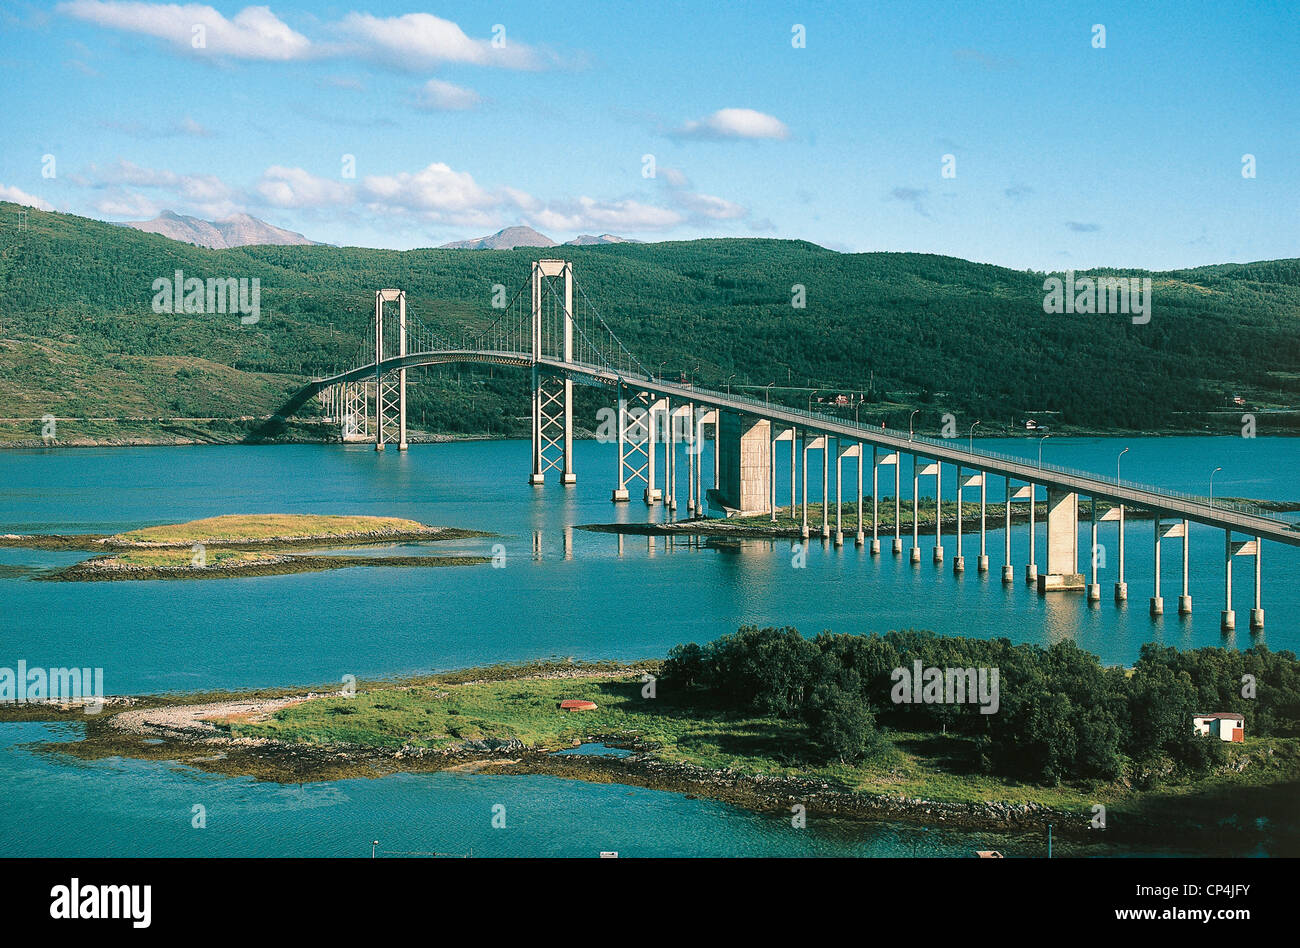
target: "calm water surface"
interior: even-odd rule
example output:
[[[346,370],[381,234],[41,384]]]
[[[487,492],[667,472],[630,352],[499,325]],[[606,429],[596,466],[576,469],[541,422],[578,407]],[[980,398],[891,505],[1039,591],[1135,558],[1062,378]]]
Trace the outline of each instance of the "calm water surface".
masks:
[[[294,685],[556,656],[631,659],[661,655],[676,642],[710,639],[748,622],[862,633],[908,627],[1045,644],[1069,638],[1109,663],[1132,663],[1142,642],[1300,649],[1300,551],[1267,544],[1263,563],[1266,633],[1221,635],[1223,533],[1193,526],[1191,541],[1193,616],[1150,619],[1145,608],[1152,581],[1151,523],[1128,525],[1129,604],[1089,606],[1078,596],[1039,597],[1023,584],[1001,585],[1002,533],[989,531],[990,574],[951,575],[954,537],[944,535],[948,562],[920,565],[892,556],[811,543],[805,569],[793,569],[790,541],[668,542],[574,530],[576,524],[663,517],[640,504],[610,505],[614,449],[587,441],[576,444],[577,487],[527,487],[527,442],[472,442],[376,453],[366,446],[197,447],[0,452],[0,532],[100,533],[229,513],[275,512],[389,515],[492,531],[499,537],[437,545],[438,551],[484,553],[503,543],[507,566],[428,570],[379,568],[218,581],[52,584],[0,577],[0,665],[103,667],[109,693]],[[181,767],[120,760],[86,763],[32,750],[32,743],[74,737],[68,725],[1,725],[0,730],[0,854],[357,855],[378,837],[394,850],[588,856],[610,848],[631,855],[962,855],[977,847],[1037,855],[1042,841],[876,824],[864,829],[810,821],[808,831],[708,801],[633,788],[582,784],[552,778],[441,774],[330,782],[293,787],[214,777]],[[1111,474],[1123,446],[1125,478],[1203,494],[1214,466],[1216,495],[1300,499],[1300,440],[1172,437],[1168,439],[1050,439],[1045,461]],[[50,567],[77,561],[83,554],[0,549],[0,566]],[[1164,544],[1162,591],[1172,614],[1181,578],[1178,542]],[[1250,563],[1240,559],[1234,585],[1241,626],[1252,596]],[[983,440],[989,448],[1036,458],[1037,442]],[[1028,549],[1027,527],[1013,528],[1013,562],[1021,569]],[[490,809],[498,801],[512,814],[506,830],[491,830]],[[208,805],[209,830],[190,830],[190,807]],[[964,548],[972,566],[978,539],[967,534]],[[1112,551],[1115,527],[1104,525],[1101,540]],[[845,486],[857,483],[852,461],[845,461]],[[1266,831],[1245,850],[1268,849]],[[882,468],[882,495],[893,489]]]

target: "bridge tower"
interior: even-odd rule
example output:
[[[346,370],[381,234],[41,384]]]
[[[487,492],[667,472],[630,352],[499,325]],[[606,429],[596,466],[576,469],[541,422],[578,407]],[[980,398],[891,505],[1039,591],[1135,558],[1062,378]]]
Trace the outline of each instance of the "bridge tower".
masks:
[[[563,373],[543,367],[542,360],[567,364],[572,363],[574,337],[572,264],[562,260],[540,260],[533,263],[531,280],[532,300],[532,458],[531,485],[543,485],[547,471],[558,469],[561,473],[561,483],[567,486],[577,482],[572,460],[573,424],[571,379]]]
[[[382,289],[375,293],[375,393],[375,451],[383,451],[386,444],[396,443],[399,450],[407,451],[406,371],[405,367],[384,373],[380,368],[383,361],[394,356],[403,357],[407,354],[406,299],[404,291],[393,289]],[[385,303],[397,303],[398,310],[396,333],[385,334]]]

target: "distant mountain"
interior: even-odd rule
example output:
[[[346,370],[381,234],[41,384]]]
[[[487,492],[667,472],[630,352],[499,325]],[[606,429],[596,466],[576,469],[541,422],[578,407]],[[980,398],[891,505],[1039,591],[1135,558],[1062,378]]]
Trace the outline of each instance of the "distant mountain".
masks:
[[[492,249],[513,249],[519,247],[551,247],[557,245],[555,241],[527,226],[512,226],[499,231],[495,234],[476,239],[452,242],[442,245],[440,249],[469,249],[473,250]]]
[[[528,226],[511,226],[492,235],[475,239],[451,242],[441,245],[441,249],[470,249],[474,250],[491,249],[514,249],[520,247],[548,247],[559,246],[554,240]],[[565,245],[580,246],[620,243],[642,243],[639,241],[608,234],[597,236],[584,234],[565,242]]]
[[[317,243],[298,233],[279,228],[246,214],[238,214],[213,222],[165,210],[152,220],[123,222],[119,225],[208,248],[217,249],[255,245],[312,245]]]
[[[789,388],[815,384],[826,395],[854,394],[861,421],[906,428],[914,407],[918,432],[937,432],[945,414],[984,422],[981,431],[1022,434],[1029,410],[1051,409],[1056,434],[1081,427],[1150,431],[1206,429],[1240,436],[1241,406],[1229,414],[1234,393],[1269,411],[1255,414],[1268,433],[1300,435],[1300,331],[1300,259],[1221,265],[1149,274],[1160,295],[1150,325],[1135,325],[1130,315],[1045,314],[1043,282],[1046,275],[928,254],[875,252],[840,254],[797,240],[726,238],[584,248],[557,248],[502,255],[346,248],[265,247],[215,251],[71,215],[0,203],[0,417],[269,417],[307,380],[352,363],[377,286],[405,289],[410,310],[437,337],[458,338],[471,319],[485,325],[491,311],[486,286],[524,282],[533,254],[572,257],[578,283],[628,350],[668,378],[693,371],[703,386],[748,379],[761,387],[786,368],[772,401],[804,409],[808,394]],[[454,375],[430,374],[408,392],[408,412],[446,432],[528,437],[527,385],[485,368],[470,396]],[[153,283],[181,269],[188,276],[261,278],[260,319],[251,329],[232,315],[153,311]],[[791,285],[819,286],[816,305],[790,317]],[[3,423],[0,439],[39,437],[39,428],[24,422],[21,437]],[[104,428],[108,437],[135,438],[129,425]],[[681,331],[678,312],[688,312],[697,330]],[[244,437],[245,430],[223,429],[227,438]]]
[[[609,244],[620,243],[642,243],[642,241],[608,234],[603,234],[599,236],[586,235],[584,234],[566,242],[567,245],[579,246]]]

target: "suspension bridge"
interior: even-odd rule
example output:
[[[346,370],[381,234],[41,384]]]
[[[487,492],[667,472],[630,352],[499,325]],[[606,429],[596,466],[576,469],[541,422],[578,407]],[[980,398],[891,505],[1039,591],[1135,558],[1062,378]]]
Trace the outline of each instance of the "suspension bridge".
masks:
[[[342,440],[372,442],[378,451],[407,448],[406,372],[415,367],[454,363],[511,366],[530,371],[532,436],[530,483],[541,487],[553,471],[564,486],[577,483],[573,460],[573,385],[610,390],[616,405],[601,436],[618,445],[612,502],[626,502],[637,485],[646,504],[678,509],[677,446],[685,443],[687,511],[701,517],[707,508],[728,515],[777,515],[777,457],[788,455],[791,515],[801,503],[801,535],[809,537],[809,452],[820,456],[821,537],[843,544],[843,462],[849,458],[856,481],[856,545],[867,546],[864,523],[871,523],[870,554],[880,554],[879,485],[882,469],[893,479],[893,555],[904,553],[902,481],[905,458],[912,478],[910,561],[921,561],[918,503],[923,478],[940,505],[946,488],[957,502],[953,571],[965,572],[962,503],[975,490],[979,499],[977,571],[986,573],[989,478],[1003,479],[1003,583],[1016,581],[1011,551],[1012,504],[1028,505],[1029,552],[1023,576],[1042,593],[1076,590],[1098,602],[1098,530],[1110,522],[1117,527],[1118,572],[1112,594],[1119,603],[1128,598],[1125,568],[1125,509],[1147,510],[1153,521],[1154,588],[1148,605],[1153,616],[1165,611],[1160,585],[1161,542],[1180,538],[1183,576],[1177,611],[1190,615],[1188,530],[1191,521],[1225,531],[1223,631],[1235,629],[1232,593],[1233,560],[1245,556],[1254,566],[1254,604],[1250,612],[1250,628],[1262,630],[1261,551],[1264,540],[1300,547],[1300,533],[1285,519],[1253,505],[1196,496],[1080,471],[961,446],[960,442],[869,426],[736,393],[715,391],[654,376],[627,349],[575,279],[571,262],[544,259],[533,262],[529,276],[484,329],[451,337],[408,313],[403,290],[376,290],[373,327],[350,369],[311,382],[298,393],[286,415],[317,397],[327,418],[339,420]],[[1079,564],[1080,498],[1092,503],[1090,574],[1085,578]],[[1046,560],[1039,570],[1035,520],[1040,497],[1046,500]],[[935,515],[932,559],[944,563],[943,517]],[[706,488],[702,446],[713,441],[711,483]],[[863,520],[864,479],[870,471],[872,517]],[[955,483],[944,485],[944,465],[955,469]],[[834,526],[831,521],[830,480],[834,466]],[[1098,517],[1098,500],[1108,508]]]

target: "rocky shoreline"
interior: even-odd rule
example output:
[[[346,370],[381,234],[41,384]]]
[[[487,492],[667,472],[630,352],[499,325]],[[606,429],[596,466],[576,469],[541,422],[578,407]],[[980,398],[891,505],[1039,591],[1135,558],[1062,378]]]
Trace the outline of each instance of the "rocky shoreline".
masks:
[[[613,734],[589,734],[582,743],[605,743],[631,751],[628,756],[568,755],[556,752],[564,748],[529,747],[517,738],[466,740],[441,748],[406,745],[394,749],[350,744],[311,745],[268,738],[231,735],[229,721],[256,721],[294,704],[339,693],[311,692],[303,694],[131,709],[112,714],[105,722],[112,730],[139,738],[169,742],[204,750],[207,755],[188,758],[198,764],[223,761],[237,773],[244,769],[268,771],[274,780],[299,781],[318,773],[365,773],[375,775],[404,771],[490,771],[502,775],[544,775],[595,782],[616,783],[709,798],[752,811],[788,814],[797,803],[815,818],[907,822],[990,830],[1033,830],[1052,825],[1057,832],[1082,835],[1088,831],[1088,815],[1033,803],[972,802],[954,803],[889,794],[871,794],[838,789],[824,780],[717,770],[656,757],[658,746]],[[240,765],[233,756],[250,758]]]
[[[163,566],[125,563],[112,557],[96,557],[35,578],[43,581],[60,582],[92,582],[173,579],[209,579],[281,575],[360,567],[409,567],[426,568],[479,565],[492,562],[489,556],[403,556],[381,557],[331,555],[309,556],[277,553],[267,555],[251,562],[217,562],[201,567],[189,565]]]
[[[490,537],[492,533],[451,527],[429,526],[419,530],[404,529],[345,532],[341,533],[228,539],[206,539],[201,542],[204,547],[234,550],[250,550],[297,547],[353,546]],[[54,550],[113,551],[119,552],[135,550],[190,550],[196,541],[188,539],[162,541],[124,540],[118,535],[88,534],[0,534],[0,547]]]

